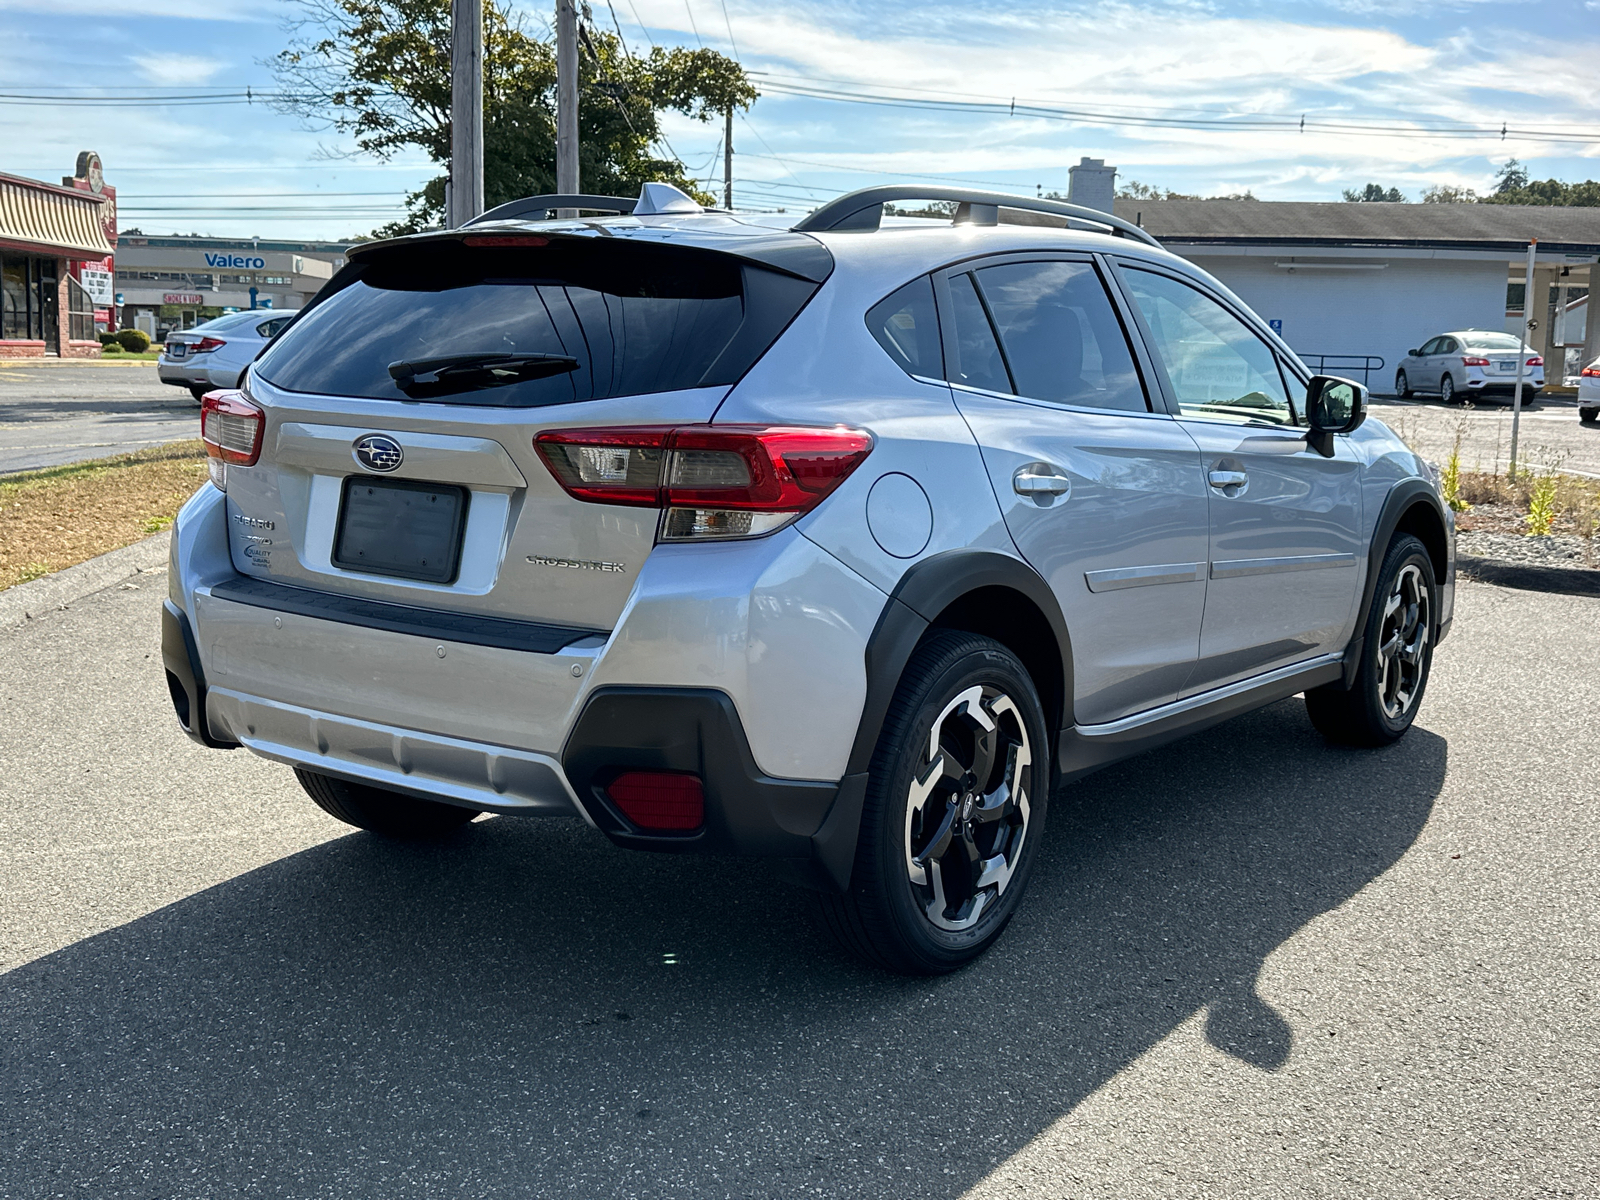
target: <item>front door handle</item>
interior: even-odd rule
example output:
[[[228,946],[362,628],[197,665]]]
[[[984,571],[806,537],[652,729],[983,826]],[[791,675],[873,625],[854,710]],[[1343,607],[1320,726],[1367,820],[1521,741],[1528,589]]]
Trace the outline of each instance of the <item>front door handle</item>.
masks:
[[[1221,490],[1231,487],[1243,487],[1247,482],[1246,472],[1234,470],[1211,470],[1208,475],[1209,484],[1214,488]]]
[[[1069,494],[1071,487],[1070,478],[1049,464],[1039,463],[1030,463],[1018,469],[1013,476],[1013,488],[1016,493],[1023,496],[1054,495]]]

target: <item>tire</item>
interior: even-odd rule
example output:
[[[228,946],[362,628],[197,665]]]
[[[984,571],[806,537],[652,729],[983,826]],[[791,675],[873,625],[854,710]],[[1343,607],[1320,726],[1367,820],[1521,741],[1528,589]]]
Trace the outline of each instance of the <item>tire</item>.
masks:
[[[215,389],[211,387],[192,383],[189,387],[192,396],[197,403],[201,402],[206,394]]]
[[[1579,407],[1579,418],[1582,423],[1589,424],[1595,424],[1600,417],[1600,408],[1592,407]]]
[[[1413,391],[1409,384],[1407,373],[1403,369],[1397,371],[1395,379],[1395,392],[1402,398],[1409,398],[1413,396]]]
[[[1427,685],[1436,630],[1438,591],[1432,561],[1420,540],[1406,533],[1393,538],[1380,568],[1372,605],[1365,621],[1361,663],[1349,690],[1337,682],[1306,692],[1306,705],[1312,723],[1329,741],[1348,745],[1374,747],[1393,743],[1407,732],[1419,708]]]
[[[1017,656],[995,640],[969,633],[942,630],[929,636],[911,656],[889,709],[871,765],[851,884],[847,894],[818,896],[824,923],[847,950],[869,965],[907,974],[934,975],[951,972],[978,956],[998,939],[1017,908],[1032,871],[1047,808],[1052,760],[1043,711],[1033,682]]]
[[[1456,390],[1453,380],[1449,374],[1444,374],[1441,379],[1440,390],[1441,402],[1447,405],[1452,404],[1456,401]]]
[[[353,826],[390,837],[423,839],[444,837],[480,814],[475,810],[439,802],[423,800],[368,785],[352,783],[297,767],[294,772],[302,787],[318,806],[333,817]]]

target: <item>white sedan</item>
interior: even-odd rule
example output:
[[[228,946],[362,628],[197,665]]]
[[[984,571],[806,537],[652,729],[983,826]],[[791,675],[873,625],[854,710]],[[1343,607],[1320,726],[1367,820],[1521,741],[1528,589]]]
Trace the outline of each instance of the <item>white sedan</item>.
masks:
[[[158,374],[163,383],[188,388],[197,401],[207,392],[220,388],[237,387],[245,371],[271,337],[284,327],[295,314],[256,309],[227,314],[184,331],[174,331],[168,335],[158,362]]]
[[[1582,369],[1578,383],[1579,416],[1582,422],[1593,424],[1600,418],[1600,358],[1589,363]]]

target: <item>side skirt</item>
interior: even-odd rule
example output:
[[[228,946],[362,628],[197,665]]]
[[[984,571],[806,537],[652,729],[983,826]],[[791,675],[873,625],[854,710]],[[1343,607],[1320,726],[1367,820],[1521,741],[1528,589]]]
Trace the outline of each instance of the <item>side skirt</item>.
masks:
[[[1180,700],[1107,724],[1069,727],[1060,734],[1057,757],[1061,783],[1078,779],[1112,763],[1200,731],[1241,714],[1341,678],[1344,655],[1336,652]]]

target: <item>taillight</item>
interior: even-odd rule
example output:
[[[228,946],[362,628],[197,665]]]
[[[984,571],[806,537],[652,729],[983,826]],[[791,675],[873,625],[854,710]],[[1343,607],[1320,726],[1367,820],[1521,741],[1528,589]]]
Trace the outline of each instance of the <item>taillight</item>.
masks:
[[[1581,377],[1590,378],[1600,378],[1600,366],[1593,365],[1582,368]]]
[[[221,390],[208,393],[202,399],[202,437],[208,457],[222,464],[253,467],[259,459],[265,424],[264,412],[236,390]],[[217,480],[219,474],[213,467],[213,481]]]
[[[698,776],[684,773],[631,771],[618,776],[605,790],[606,794],[630,822],[643,829],[680,832],[696,830],[704,823],[704,802],[702,782]]]
[[[1464,366],[1469,366],[1487,367],[1489,364],[1489,359],[1480,357],[1463,357],[1461,360]]]
[[[1542,356],[1535,356],[1528,359],[1525,365],[1529,367],[1541,367],[1545,364]]]
[[[226,344],[224,339],[206,336],[199,342],[191,346],[190,352],[195,354],[214,350]]]
[[[816,506],[861,464],[874,446],[870,433],[843,426],[826,428],[697,425],[674,427],[628,427],[547,431],[536,436],[536,447],[557,480],[574,498],[594,502],[666,508],[659,536],[664,541],[751,537],[776,531]]]

